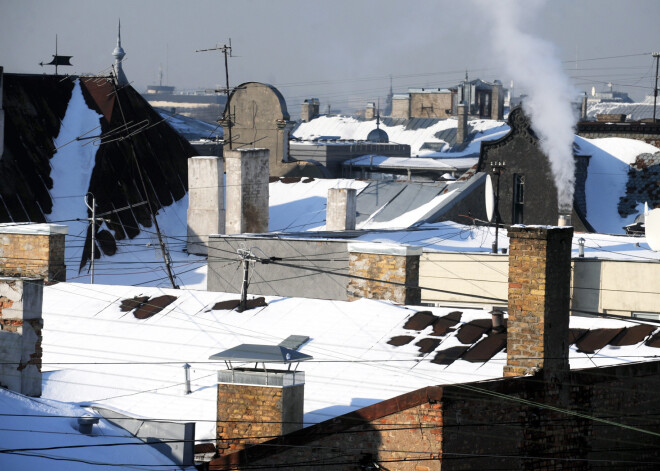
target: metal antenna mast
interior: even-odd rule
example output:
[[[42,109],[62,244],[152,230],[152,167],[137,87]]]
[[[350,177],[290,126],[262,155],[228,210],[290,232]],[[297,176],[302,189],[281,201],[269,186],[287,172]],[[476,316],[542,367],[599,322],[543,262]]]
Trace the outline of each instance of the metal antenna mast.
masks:
[[[197,52],[220,51],[224,54],[225,75],[226,83],[226,88],[223,90],[215,90],[218,92],[225,92],[227,98],[225,108],[225,113],[227,112],[227,108],[229,105],[229,99],[230,91],[229,80],[228,61],[228,57],[233,57],[232,54],[231,38],[229,38],[229,45],[225,44],[222,46],[217,45],[213,48],[201,49],[194,51]],[[229,149],[232,149],[232,133],[231,129],[233,124],[230,115],[228,115],[227,124],[228,137]]]

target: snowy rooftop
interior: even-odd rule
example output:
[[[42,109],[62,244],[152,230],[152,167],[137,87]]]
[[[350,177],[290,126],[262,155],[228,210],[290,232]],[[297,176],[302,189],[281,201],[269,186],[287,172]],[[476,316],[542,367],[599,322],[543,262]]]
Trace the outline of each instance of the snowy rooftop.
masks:
[[[424,386],[472,381],[501,377],[506,357],[505,334],[491,331],[489,312],[477,309],[407,307],[368,299],[350,302],[274,297],[266,298],[268,305],[239,313],[222,303],[236,298],[235,294],[149,288],[62,283],[44,287],[43,394],[44,399],[97,404],[143,417],[197,422],[197,439],[214,437],[216,409],[216,373],[226,368],[223,362],[209,361],[210,355],[243,344],[277,345],[292,334],[310,337],[299,351],[314,357],[299,367],[306,374],[304,416],[307,426]],[[658,354],[657,325],[571,316],[571,329],[575,329],[569,354],[572,369],[640,361]],[[183,363],[191,364],[192,394],[185,395]],[[607,329],[590,334],[588,329]]]

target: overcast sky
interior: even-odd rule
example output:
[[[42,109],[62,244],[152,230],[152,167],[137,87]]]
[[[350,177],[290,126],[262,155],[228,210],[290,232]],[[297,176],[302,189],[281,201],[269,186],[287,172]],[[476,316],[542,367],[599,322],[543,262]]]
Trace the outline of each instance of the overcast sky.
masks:
[[[224,84],[224,64],[220,52],[194,52],[232,40],[234,56],[229,62],[231,86],[252,80],[274,84],[284,95],[292,115],[304,98],[319,97],[324,111],[329,102],[334,108],[345,108],[349,100],[355,103],[386,97],[392,76],[394,92],[405,92],[410,87],[445,87],[454,85],[468,73],[470,78],[499,79],[508,87],[511,79],[490,47],[489,22],[480,1],[382,0],[263,0],[183,0],[0,0],[0,64],[6,72],[53,73],[52,67],[39,67],[39,61],[50,61],[58,34],[59,54],[72,55],[73,67],[59,69],[70,74],[99,73],[111,65],[119,17],[122,23],[122,45],[126,52],[124,71],[134,87],[143,92],[148,84],[157,84],[159,66],[163,66],[164,83],[182,89],[213,88]],[[655,66],[650,53],[660,50],[660,0],[550,0],[528,20],[528,31],[554,44],[558,56],[579,91],[601,90],[609,82],[639,100],[652,91]],[[504,9],[526,8],[530,0],[497,3]]]

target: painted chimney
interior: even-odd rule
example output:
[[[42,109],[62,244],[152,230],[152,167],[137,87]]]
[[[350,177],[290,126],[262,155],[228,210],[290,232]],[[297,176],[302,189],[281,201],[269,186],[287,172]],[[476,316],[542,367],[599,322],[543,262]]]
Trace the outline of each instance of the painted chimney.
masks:
[[[395,244],[358,242],[348,244],[349,260],[349,273],[351,277],[347,287],[349,301],[365,298],[387,300],[399,304],[412,305],[421,303],[421,290],[419,286],[419,261],[423,250],[419,247]]]
[[[326,217],[326,230],[331,231],[339,231],[354,230],[356,226],[356,190],[351,188],[332,188],[328,190]]]
[[[320,101],[316,98],[309,99],[305,99],[301,106],[301,122],[308,122],[319,115],[320,109]]]
[[[0,159],[2,158],[4,150],[4,139],[5,119],[5,115],[3,107],[3,68],[4,67],[0,66]]]
[[[533,374],[540,370],[555,372],[566,371],[568,366],[569,324],[572,227],[513,226],[508,230],[509,242],[509,275],[507,341],[507,363],[504,369],[504,376],[519,376]]]
[[[187,213],[187,253],[202,255],[208,255],[208,235],[213,234],[223,234],[225,230],[225,219],[224,196],[225,189],[224,178],[224,160],[214,156],[200,156],[188,158],[188,171],[189,205]]]
[[[217,416],[217,451],[219,455],[234,453],[252,444],[259,443],[301,429],[303,424],[304,389],[305,373],[297,370],[297,363],[313,357],[288,348],[279,346],[244,344],[211,356],[210,360],[221,361],[228,365],[230,369],[218,371]],[[261,368],[250,368],[234,367],[233,363],[249,363],[262,364]],[[272,369],[265,366],[272,363],[288,364],[288,369]]]
[[[43,326],[42,313],[43,291],[43,280],[38,278],[2,278],[0,280],[0,385],[9,389],[28,396],[37,397],[41,396],[42,389],[42,330]]]
[[[457,131],[456,144],[463,144],[466,140],[468,131],[467,120],[467,107],[465,103],[461,103],[457,105],[458,123]]]
[[[265,149],[254,149],[225,150],[226,186],[226,201],[225,230],[226,234],[259,233],[268,232],[269,222],[269,151]]]

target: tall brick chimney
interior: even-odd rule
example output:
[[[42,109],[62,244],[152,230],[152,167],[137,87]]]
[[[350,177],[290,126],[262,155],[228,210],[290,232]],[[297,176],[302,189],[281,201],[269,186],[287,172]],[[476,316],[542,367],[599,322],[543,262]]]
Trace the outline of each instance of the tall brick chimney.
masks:
[[[218,371],[217,418],[217,451],[219,455],[229,454],[240,450],[251,444],[259,443],[300,429],[303,423],[304,387],[304,372],[297,371],[297,367],[286,370],[266,369],[266,363],[290,364],[312,359],[312,357],[292,349],[279,346],[244,344],[211,356],[211,360],[222,361],[231,367],[227,370]],[[264,366],[260,368],[234,368],[231,362],[243,362],[260,363]]]
[[[226,172],[226,197],[225,230],[226,234],[259,233],[268,232],[269,222],[269,151],[265,149],[256,149],[227,150],[224,155]]]
[[[572,227],[513,226],[507,231],[510,239],[509,250],[509,272],[507,350],[507,363],[504,369],[504,376],[516,376],[532,374],[540,370],[558,372],[568,370],[569,321],[570,293]]]
[[[188,172],[189,204],[187,214],[187,252],[206,256],[208,252],[208,234],[222,234],[225,230],[225,218],[224,195],[225,191],[224,176],[224,160],[213,155],[188,158]]]
[[[326,214],[326,230],[331,231],[337,231],[354,230],[356,226],[356,190],[347,188],[330,188],[328,192]]]

